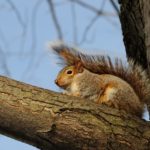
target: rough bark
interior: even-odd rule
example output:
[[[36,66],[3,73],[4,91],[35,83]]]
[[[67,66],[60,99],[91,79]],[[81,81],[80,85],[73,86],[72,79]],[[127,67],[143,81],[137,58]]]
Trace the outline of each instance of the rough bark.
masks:
[[[135,61],[139,63],[146,69],[149,67],[150,63],[150,23],[149,19],[150,15],[150,1],[148,0],[119,0],[119,1],[121,5],[121,12],[120,17],[122,28],[124,40],[124,42],[126,49],[127,56],[134,59]]]
[[[137,63],[142,65],[144,69],[146,69],[150,77],[150,1],[148,0],[119,0],[119,1],[121,5],[121,10],[120,19],[122,27],[123,37],[126,50],[127,58],[132,58]],[[150,113],[150,104],[148,104],[148,109]]]
[[[20,82],[9,79],[4,77],[0,77],[0,133],[22,141],[35,146],[41,149],[47,150],[52,149],[94,149],[100,150],[104,149],[127,150],[131,149],[135,150],[143,150],[150,149],[150,124],[142,119],[136,118],[129,115],[124,112],[104,106],[103,105],[99,106],[91,102],[73,97],[71,97],[60,94],[44,89],[25,84]]]
[[[145,40],[146,49],[147,59],[148,68],[149,74],[150,76],[150,1],[143,1],[145,0],[142,1],[143,9],[142,7],[144,22],[144,26]]]

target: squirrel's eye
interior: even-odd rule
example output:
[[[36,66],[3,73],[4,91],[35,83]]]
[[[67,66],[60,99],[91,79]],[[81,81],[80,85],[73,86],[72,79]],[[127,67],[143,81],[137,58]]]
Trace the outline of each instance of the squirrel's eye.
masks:
[[[72,74],[72,72],[73,71],[69,70],[68,69],[67,74]]]

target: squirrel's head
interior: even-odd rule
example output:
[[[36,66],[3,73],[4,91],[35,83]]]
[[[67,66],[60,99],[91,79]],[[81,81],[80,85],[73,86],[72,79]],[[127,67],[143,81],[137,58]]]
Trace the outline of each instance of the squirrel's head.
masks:
[[[73,80],[73,79],[75,76],[76,75],[83,72],[84,69],[82,65],[80,64],[82,63],[78,63],[76,64],[71,66],[67,66],[60,71],[55,81],[56,84],[60,87],[64,89],[65,89],[70,86]]]

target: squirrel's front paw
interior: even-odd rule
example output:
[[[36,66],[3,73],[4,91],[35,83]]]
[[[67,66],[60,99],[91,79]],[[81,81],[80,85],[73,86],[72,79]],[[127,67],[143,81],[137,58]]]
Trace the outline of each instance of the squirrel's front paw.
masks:
[[[67,91],[63,91],[63,94],[67,95],[72,96],[80,97],[80,94],[81,93],[77,92],[72,93]]]
[[[80,97],[82,95],[78,92],[76,92],[71,95],[73,96]]]
[[[67,91],[63,91],[62,94],[69,95],[71,95],[71,93]]]

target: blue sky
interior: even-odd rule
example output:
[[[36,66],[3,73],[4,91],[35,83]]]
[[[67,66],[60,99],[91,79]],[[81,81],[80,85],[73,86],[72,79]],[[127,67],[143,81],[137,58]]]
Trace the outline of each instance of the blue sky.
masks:
[[[21,18],[23,18],[19,21],[15,13],[9,3],[5,0],[0,0],[0,17],[1,21],[0,28],[0,45],[5,55],[5,60],[10,74],[6,76],[8,76],[14,79],[52,90],[59,91],[59,88],[54,84],[54,80],[57,74],[60,69],[60,67],[56,65],[57,59],[46,46],[49,41],[53,41],[58,39],[57,33],[47,4],[46,0],[32,0],[28,1],[20,0],[11,0],[14,4],[19,12]],[[76,26],[72,17],[72,6],[67,0],[55,0],[57,14],[58,18],[64,37],[64,42],[75,45],[81,48],[85,52],[91,53],[106,54],[110,55],[112,57],[121,57],[124,61],[126,60],[121,28],[119,20],[117,16],[108,17],[100,16],[98,20],[94,23],[92,27],[89,31],[87,35],[87,41],[79,45],[75,44],[74,35],[75,33],[77,35],[78,42],[82,40],[82,36],[86,27],[90,21],[95,15],[94,13],[78,5],[73,5],[76,12]],[[0,150],[8,150],[12,149],[19,150],[32,150],[37,149],[28,145],[11,139],[6,137],[0,136]],[[109,0],[105,0],[105,2],[102,0],[83,0],[83,2],[86,2],[97,8],[101,7],[102,2],[104,2],[104,11],[113,13],[115,16],[115,12],[109,2]],[[0,72],[2,76],[7,74],[6,73],[0,65]],[[74,34],[73,30],[75,26],[77,30]],[[24,24],[27,28],[23,29]]]

